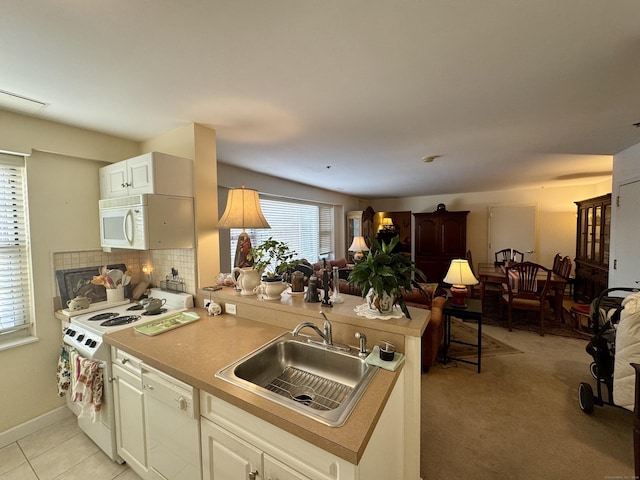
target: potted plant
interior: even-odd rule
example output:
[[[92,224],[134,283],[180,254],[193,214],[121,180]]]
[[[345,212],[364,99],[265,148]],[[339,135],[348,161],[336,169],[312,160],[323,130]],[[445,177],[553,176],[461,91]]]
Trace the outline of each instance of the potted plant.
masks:
[[[403,291],[411,291],[414,286],[425,293],[418,283],[417,279],[426,281],[426,277],[422,271],[415,267],[415,263],[409,258],[400,252],[392,253],[399,241],[399,237],[395,236],[388,244],[372,239],[372,248],[364,258],[356,263],[350,273],[348,281],[359,288],[363,298],[367,299],[370,308],[376,309],[383,314],[392,313],[393,305],[398,304],[407,318],[411,318],[402,295]]]
[[[263,276],[263,281],[282,281],[282,274],[294,268],[300,261],[292,259],[298,254],[295,251],[291,250],[285,242],[277,241],[270,237],[259,245],[251,248],[248,254],[248,259],[253,262],[253,269],[259,271]]]

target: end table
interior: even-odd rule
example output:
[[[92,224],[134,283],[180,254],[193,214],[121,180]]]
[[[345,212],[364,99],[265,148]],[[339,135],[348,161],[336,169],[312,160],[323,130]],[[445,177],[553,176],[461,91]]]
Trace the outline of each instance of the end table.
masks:
[[[477,365],[477,372],[481,373],[481,354],[482,310],[482,300],[466,298],[467,308],[454,307],[448,299],[443,309],[444,325],[444,342],[443,361],[445,365],[450,360],[454,360],[471,364]],[[477,344],[470,343],[451,339],[451,317],[455,317],[464,320],[473,320],[477,321],[478,327],[478,331]],[[476,347],[478,351],[477,358],[477,362],[449,356],[449,349],[452,343],[456,343]]]

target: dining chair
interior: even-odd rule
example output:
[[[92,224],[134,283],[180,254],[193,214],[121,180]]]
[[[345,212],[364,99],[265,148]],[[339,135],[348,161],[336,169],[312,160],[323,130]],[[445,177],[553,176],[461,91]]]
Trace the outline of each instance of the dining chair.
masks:
[[[564,278],[567,282],[561,284],[556,284],[550,288],[547,294],[547,298],[551,307],[555,310],[556,308],[560,308],[560,318],[564,323],[564,309],[556,305],[556,300],[559,294],[558,290],[561,290],[562,295],[563,295],[571,273],[572,267],[572,262],[569,256],[562,257],[558,253],[554,259],[554,266],[551,268],[554,275]],[[560,260],[557,261],[558,256],[560,256]]]
[[[554,258],[552,269],[553,273],[558,273],[560,269],[562,262],[563,258],[561,254],[557,252]]]
[[[512,312],[514,309],[538,312],[540,328],[540,335],[544,337],[544,312],[545,300],[549,288],[551,275],[552,271],[542,265],[531,262],[521,262],[506,267],[505,283],[506,291],[501,297],[502,312],[506,307],[508,314],[508,330],[512,332]]]
[[[475,271],[473,264],[472,254],[471,250],[467,250],[466,255],[466,260],[467,260],[472,273],[475,278],[478,279],[478,277]],[[469,297],[472,298],[478,298],[479,294],[476,290],[475,285],[468,286],[469,290]]]
[[[522,263],[524,260],[524,253],[518,251],[514,249],[513,248],[511,256],[511,260],[517,263]]]
[[[498,250],[500,251],[495,252],[495,260],[496,264],[501,265],[505,264],[511,261],[511,256],[512,252],[511,248],[507,248],[509,249]]]

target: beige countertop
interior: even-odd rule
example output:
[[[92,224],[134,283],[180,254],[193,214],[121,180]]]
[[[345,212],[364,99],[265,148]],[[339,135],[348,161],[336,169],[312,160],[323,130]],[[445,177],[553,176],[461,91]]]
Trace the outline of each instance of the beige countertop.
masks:
[[[106,342],[135,356],[152,366],[240,408],[353,464],[358,464],[400,372],[392,372],[382,369],[378,372],[342,428],[330,427],[215,377],[215,372],[256,349],[291,328],[283,307],[295,316],[296,323],[308,319],[311,314],[317,316],[320,325],[319,304],[300,304],[298,308],[310,310],[305,314],[297,308],[291,308],[291,301],[283,296],[282,302],[262,302],[254,298],[241,298],[231,289],[225,289],[221,296],[213,295],[218,304],[233,301],[238,305],[238,315],[209,316],[203,308],[192,309],[201,317],[196,322],[156,336],[143,335],[132,328],[116,331],[103,336]],[[344,306],[325,310],[333,324],[335,341],[357,345],[352,336],[355,328],[375,338],[389,337],[398,344],[403,342],[403,334],[421,335],[429,319],[428,310],[412,309],[413,320],[387,322],[354,318],[356,325],[339,325],[355,315],[346,312],[353,306]],[[277,312],[284,326],[271,321],[268,317]],[[353,296],[348,302],[362,303],[362,299]],[[240,316],[241,306],[252,314]],[[261,321],[248,320],[259,317]]]

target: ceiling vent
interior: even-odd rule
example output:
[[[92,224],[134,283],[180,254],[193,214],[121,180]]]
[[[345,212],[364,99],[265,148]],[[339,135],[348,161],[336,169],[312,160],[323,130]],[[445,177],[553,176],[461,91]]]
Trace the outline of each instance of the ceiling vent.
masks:
[[[0,108],[30,115],[35,115],[45,109],[49,104],[42,102],[9,92],[0,89]]]

